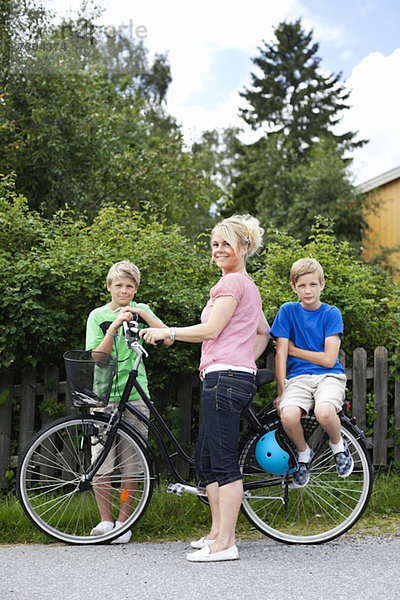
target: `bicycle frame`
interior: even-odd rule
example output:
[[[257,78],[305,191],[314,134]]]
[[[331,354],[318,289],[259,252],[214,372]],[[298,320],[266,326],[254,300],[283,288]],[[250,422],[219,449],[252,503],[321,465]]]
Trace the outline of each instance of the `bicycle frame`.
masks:
[[[147,352],[138,342],[136,338],[131,340],[127,339],[128,346],[137,354],[133,369],[130,372],[116,414],[111,416],[109,424],[111,431],[108,436],[103,450],[81,484],[82,488],[88,486],[103,463],[114,440],[123,417],[124,409],[128,410],[147,426],[152,434],[161,453],[163,460],[174,479],[175,485],[171,484],[169,491],[180,495],[185,492],[201,495],[206,495],[205,488],[194,486],[188,482],[180,475],[172,461],[173,456],[179,455],[188,465],[194,466],[194,459],[185,452],[171,431],[160,413],[137,381],[138,371],[140,363]],[[158,427],[138,409],[129,403],[129,398],[133,388],[137,391],[157,423]],[[267,431],[251,407],[243,414],[254,432],[262,435]],[[276,485],[281,479],[267,481],[262,479],[251,482],[243,482],[244,492]],[[365,444],[366,440],[365,436],[354,420],[341,413],[340,417],[351,425],[357,434],[358,438]],[[149,448],[154,459],[154,455],[151,445],[138,429],[128,423],[125,424],[141,439],[142,444]],[[163,434],[174,447],[175,452],[171,455],[164,440]],[[326,433],[318,447],[315,454],[322,448],[326,437]],[[285,497],[287,497],[289,478],[286,478],[286,484]],[[264,410],[268,410],[271,405],[267,405]]]
[[[206,495],[205,488],[194,486],[188,482],[180,475],[172,461],[173,456],[179,455],[187,464],[193,466],[196,462],[184,450],[171,431],[160,413],[137,381],[138,367],[146,352],[138,343],[132,342],[130,347],[137,355],[134,366],[130,372],[116,413],[112,415],[109,424],[110,430],[103,450],[85,477],[85,482],[89,485],[106,458],[114,440],[123,417],[123,413],[125,409],[129,411],[145,424],[153,435],[162,456],[163,460],[174,479],[175,484],[179,484],[177,488],[171,491],[180,495],[184,491],[201,495]],[[150,411],[150,415],[154,417],[157,423],[158,427],[136,407],[129,403],[129,399],[132,389],[136,390]],[[244,415],[255,431],[259,431],[261,436],[266,430],[258,419],[254,410],[250,407]],[[132,425],[126,423],[141,439],[144,444],[153,452],[148,440]],[[253,489],[264,486],[266,482],[253,482],[244,489]],[[163,434],[174,447],[175,452],[171,455],[164,440]],[[82,482],[83,488],[86,483]]]

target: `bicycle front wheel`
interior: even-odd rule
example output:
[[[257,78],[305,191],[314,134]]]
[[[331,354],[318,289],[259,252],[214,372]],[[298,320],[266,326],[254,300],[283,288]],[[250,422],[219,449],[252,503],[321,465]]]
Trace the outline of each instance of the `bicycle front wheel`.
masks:
[[[341,423],[342,436],[346,440],[354,461],[354,468],[352,474],[346,478],[340,478],[337,474],[331,450],[322,430],[313,415],[302,418],[302,422],[308,444],[314,449],[318,449],[310,468],[310,481],[304,488],[295,487],[290,479],[286,490],[285,478],[266,473],[255,459],[255,448],[260,434],[249,435],[242,446],[240,461],[245,489],[247,483],[249,487],[245,492],[242,504],[242,511],[251,523],[264,534],[280,542],[291,544],[319,544],[333,540],[349,530],[360,518],[367,506],[372,492],[372,467],[369,455],[355,429],[345,422]],[[280,422],[277,417],[269,423],[271,429]],[[285,490],[287,495],[285,504]]]
[[[94,458],[104,447],[108,418],[100,416],[83,416],[79,417],[65,417],[43,428],[32,440],[20,460],[17,476],[17,488],[19,500],[28,517],[44,533],[61,542],[76,544],[92,544],[108,542],[130,529],[144,514],[152,495],[154,480],[151,463],[140,439],[121,422],[114,444],[112,462],[108,459],[107,472],[98,473],[90,483],[86,478]],[[92,531],[101,520],[100,510],[105,504],[111,508],[113,522],[123,513],[123,526],[101,535],[93,535]]]

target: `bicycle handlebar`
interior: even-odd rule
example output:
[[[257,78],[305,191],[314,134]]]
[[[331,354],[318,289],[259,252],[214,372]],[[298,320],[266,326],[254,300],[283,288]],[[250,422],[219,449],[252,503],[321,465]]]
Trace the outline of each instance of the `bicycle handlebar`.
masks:
[[[139,328],[139,323],[146,323],[137,313],[133,313],[131,321],[125,321],[122,323],[124,335],[125,340],[129,348],[132,348],[133,344],[138,342],[140,338],[139,333],[140,329]]]
[[[132,349],[135,343],[136,346],[141,338],[139,334],[140,331],[139,326],[140,323],[147,325],[146,321],[140,317],[137,313],[132,313],[132,317],[131,321],[124,321],[123,324],[124,337],[128,347]],[[156,345],[163,345],[163,340],[157,340]]]

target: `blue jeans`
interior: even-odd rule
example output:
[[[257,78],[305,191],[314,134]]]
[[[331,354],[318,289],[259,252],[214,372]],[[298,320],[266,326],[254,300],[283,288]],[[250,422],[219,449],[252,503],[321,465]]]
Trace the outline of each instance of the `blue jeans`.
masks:
[[[254,398],[256,391],[256,376],[249,373],[238,371],[215,371],[206,375],[203,382],[202,399],[202,421],[195,456],[196,469],[202,486],[217,482],[221,486],[243,478],[238,463],[238,443],[241,415],[250,405]]]

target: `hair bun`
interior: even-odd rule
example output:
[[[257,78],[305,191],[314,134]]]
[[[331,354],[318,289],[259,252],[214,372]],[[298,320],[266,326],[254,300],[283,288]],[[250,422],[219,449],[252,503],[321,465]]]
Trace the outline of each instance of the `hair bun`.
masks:
[[[249,214],[242,215],[234,215],[222,221],[220,225],[231,226],[241,244],[248,246],[248,256],[252,256],[261,249],[264,230],[260,225],[258,219]]]

